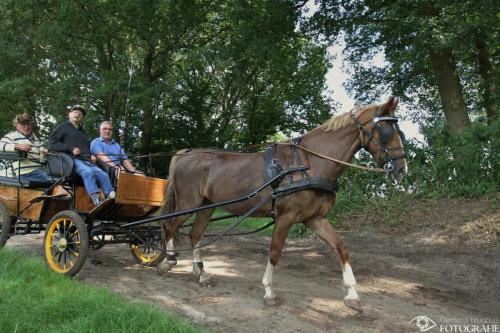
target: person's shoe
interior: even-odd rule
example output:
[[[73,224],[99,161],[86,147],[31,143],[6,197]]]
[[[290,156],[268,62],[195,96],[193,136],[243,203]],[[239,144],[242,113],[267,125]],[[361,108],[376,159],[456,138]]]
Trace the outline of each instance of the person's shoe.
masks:
[[[109,192],[106,196],[106,199],[111,199],[115,198],[116,194],[115,191],[113,191]]]
[[[90,195],[92,202],[95,207],[99,205],[101,202],[100,193],[96,192],[98,193],[94,193]]]

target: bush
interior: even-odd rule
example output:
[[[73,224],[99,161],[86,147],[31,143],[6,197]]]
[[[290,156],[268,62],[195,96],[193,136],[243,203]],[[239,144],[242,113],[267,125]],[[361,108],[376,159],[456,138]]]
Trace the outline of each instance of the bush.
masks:
[[[500,121],[496,122],[489,126],[481,122],[476,122],[462,131],[461,135],[453,135],[447,126],[425,130],[425,135],[429,144],[422,147],[410,145],[410,177],[418,194],[428,197],[475,197],[496,194],[500,180],[499,176],[500,164],[500,141],[499,137]]]
[[[390,214],[391,208],[396,206],[403,201],[412,198],[464,197],[497,196],[500,179],[499,173],[500,167],[500,120],[490,125],[477,121],[467,128],[459,135],[453,135],[447,126],[443,126],[425,130],[426,144],[422,145],[412,141],[405,143],[408,166],[408,174],[399,185],[395,186],[385,177],[378,173],[367,172],[352,168],[347,168],[339,180],[340,186],[336,204],[330,215],[331,223],[336,223],[335,218],[336,214],[347,215],[352,214],[357,211],[375,213],[380,210],[385,215]],[[370,155],[363,150],[354,158],[353,162],[375,166]]]

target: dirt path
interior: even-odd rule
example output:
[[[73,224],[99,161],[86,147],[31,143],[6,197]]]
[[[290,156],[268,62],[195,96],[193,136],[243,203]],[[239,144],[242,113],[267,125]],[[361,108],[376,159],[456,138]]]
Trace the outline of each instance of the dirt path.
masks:
[[[215,332],[420,332],[414,323],[408,322],[417,316],[424,315],[438,322],[468,320],[473,317],[500,321],[500,247],[495,229],[492,241],[482,234],[491,235],[491,228],[497,228],[500,221],[498,210],[488,208],[486,212],[471,209],[469,215],[462,217],[461,223],[452,227],[459,233],[438,227],[442,221],[435,221],[438,226],[424,230],[413,226],[411,232],[393,231],[388,233],[385,227],[360,225],[358,230],[341,233],[348,246],[358,284],[358,289],[364,308],[364,313],[360,315],[344,307],[342,299],[345,295],[340,271],[329,249],[315,237],[288,242],[273,280],[276,291],[281,301],[278,306],[270,307],[264,305],[261,281],[267,259],[268,238],[251,236],[227,239],[208,247],[203,253],[206,268],[213,280],[213,287],[201,288],[191,273],[190,255],[184,254],[168,277],[159,277],[154,268],[146,268],[135,264],[125,244],[106,246],[94,254],[94,259],[103,263],[95,265],[88,260],[77,279],[86,283],[105,287],[128,297],[162,305],[166,309]],[[12,237],[7,246],[25,249],[41,255],[41,235]],[[468,228],[474,231],[467,237]]]

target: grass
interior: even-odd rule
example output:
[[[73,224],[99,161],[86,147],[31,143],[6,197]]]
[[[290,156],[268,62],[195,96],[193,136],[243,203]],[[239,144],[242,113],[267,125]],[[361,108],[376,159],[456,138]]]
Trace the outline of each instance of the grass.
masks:
[[[172,316],[156,306],[148,304],[131,301],[116,295],[103,288],[92,288],[70,278],[53,272],[38,258],[29,258],[19,252],[5,248],[0,251],[0,332],[135,332],[203,332],[203,330],[193,327],[186,321]]]

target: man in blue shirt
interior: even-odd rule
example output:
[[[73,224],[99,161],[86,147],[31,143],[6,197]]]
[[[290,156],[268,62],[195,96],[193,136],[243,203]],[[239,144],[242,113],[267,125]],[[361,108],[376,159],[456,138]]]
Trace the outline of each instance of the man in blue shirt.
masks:
[[[143,174],[135,169],[122,148],[113,138],[113,125],[108,121],[103,121],[100,126],[100,137],[92,140],[90,147],[90,152],[103,162],[114,168],[133,173]]]

